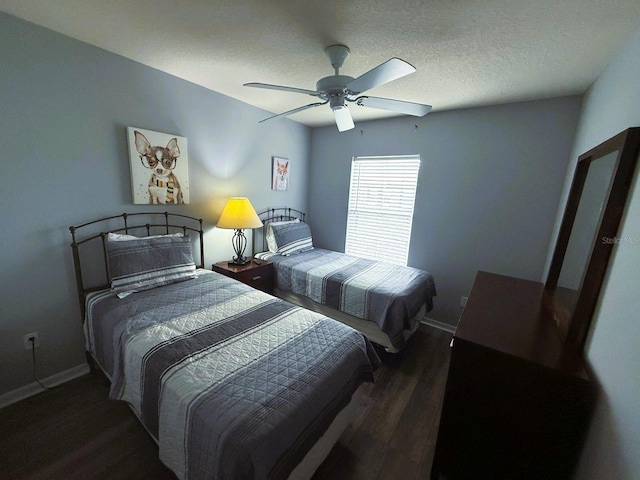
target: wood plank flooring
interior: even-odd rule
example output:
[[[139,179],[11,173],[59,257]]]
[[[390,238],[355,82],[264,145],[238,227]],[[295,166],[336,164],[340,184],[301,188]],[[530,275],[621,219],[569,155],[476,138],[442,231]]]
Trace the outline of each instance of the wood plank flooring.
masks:
[[[124,403],[108,399],[108,384],[101,375],[89,375],[0,410],[0,479],[128,479],[132,478],[175,479],[174,475],[158,460],[157,446]],[[437,435],[437,426],[449,359],[449,333],[422,324],[400,354],[391,355],[380,352],[384,364],[375,372],[376,384],[368,384],[357,415],[314,476],[313,480],[341,479],[346,480],[428,479]]]

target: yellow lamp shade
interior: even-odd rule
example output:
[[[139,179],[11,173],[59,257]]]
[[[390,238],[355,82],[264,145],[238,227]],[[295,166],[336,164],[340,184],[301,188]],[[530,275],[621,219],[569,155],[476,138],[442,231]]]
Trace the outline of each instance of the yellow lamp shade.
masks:
[[[261,227],[263,224],[247,197],[232,197],[229,198],[217,223],[217,228],[230,229],[248,229]]]

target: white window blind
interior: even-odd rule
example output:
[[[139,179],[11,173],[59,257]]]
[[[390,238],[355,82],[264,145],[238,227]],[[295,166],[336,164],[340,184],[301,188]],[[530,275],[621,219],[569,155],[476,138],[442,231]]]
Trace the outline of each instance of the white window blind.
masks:
[[[409,156],[355,157],[352,162],[345,249],[347,254],[404,265],[407,263],[420,159],[418,154]]]

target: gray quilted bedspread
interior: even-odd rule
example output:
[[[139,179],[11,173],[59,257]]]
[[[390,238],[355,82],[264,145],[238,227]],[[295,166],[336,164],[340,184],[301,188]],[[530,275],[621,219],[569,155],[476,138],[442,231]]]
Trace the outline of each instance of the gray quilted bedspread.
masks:
[[[335,321],[288,303],[213,272],[199,271],[197,278],[139,293],[120,299],[109,293],[100,293],[89,297],[86,327],[87,345],[112,381],[111,396],[129,403],[147,429],[159,443],[160,459],[182,479],[272,479],[286,478],[328,426],[363,381],[373,381],[372,373],[379,361],[369,342],[358,332]]]
[[[276,254],[258,254],[257,256],[274,262],[276,270],[276,285],[280,289],[305,296],[316,302],[359,318],[375,322],[397,348],[403,345],[403,330],[410,328],[409,321],[425,303],[428,312],[433,308],[433,298],[436,294],[433,276],[428,272],[410,267],[402,266],[359,258],[328,250],[315,248],[310,251],[288,256]]]

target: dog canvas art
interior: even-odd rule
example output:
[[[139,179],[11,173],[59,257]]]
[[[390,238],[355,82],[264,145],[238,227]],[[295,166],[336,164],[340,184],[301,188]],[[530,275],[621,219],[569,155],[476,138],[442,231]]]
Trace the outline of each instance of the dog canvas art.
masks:
[[[128,127],[131,172],[134,204],[189,204],[188,191],[188,174],[187,143],[186,138],[137,128]]]
[[[272,190],[281,190],[285,191],[288,190],[289,182],[289,161],[286,159],[277,157],[273,157],[273,173]]]

